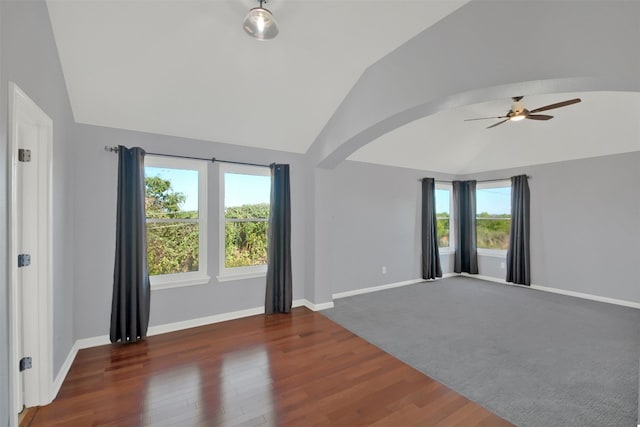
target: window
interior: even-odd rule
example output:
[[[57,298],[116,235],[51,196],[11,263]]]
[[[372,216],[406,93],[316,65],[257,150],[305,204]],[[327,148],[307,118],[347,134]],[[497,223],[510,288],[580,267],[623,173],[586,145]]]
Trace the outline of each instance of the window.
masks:
[[[154,289],[208,283],[207,268],[206,226],[207,222],[206,207],[206,163],[202,161],[151,156],[145,156],[145,201],[147,236],[147,253],[151,285]]]
[[[220,273],[217,279],[221,281],[263,276],[266,272],[267,256],[268,221],[269,217],[271,180],[269,168],[230,164],[220,164],[220,199],[221,212],[220,219]]]
[[[498,181],[500,182],[482,183],[478,183],[476,189],[476,212],[477,246],[480,249],[486,249],[504,251],[508,250],[511,219],[511,190],[510,181]]]
[[[436,212],[437,228],[438,248],[445,249],[444,253],[448,249],[450,250],[454,248],[452,241],[453,238],[451,226],[452,189],[451,184],[440,183],[436,183],[435,195],[436,199]]]

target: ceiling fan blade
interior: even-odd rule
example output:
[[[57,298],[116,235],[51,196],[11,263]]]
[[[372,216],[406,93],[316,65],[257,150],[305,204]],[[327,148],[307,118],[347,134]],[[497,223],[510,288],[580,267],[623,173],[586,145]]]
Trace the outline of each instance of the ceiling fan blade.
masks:
[[[577,98],[569,100],[541,107],[530,111],[530,113],[535,113],[545,111],[570,105],[581,102],[581,98]]]
[[[492,125],[486,128],[487,129],[489,129],[495,127],[508,121],[510,120],[506,119],[504,120],[503,120]]]
[[[481,120],[496,119],[500,119],[509,117],[507,116],[499,116],[497,117],[490,117],[478,118],[466,119],[463,121],[471,121]]]
[[[553,118],[554,116],[549,115],[537,114],[530,114],[525,118],[535,120],[549,120]]]

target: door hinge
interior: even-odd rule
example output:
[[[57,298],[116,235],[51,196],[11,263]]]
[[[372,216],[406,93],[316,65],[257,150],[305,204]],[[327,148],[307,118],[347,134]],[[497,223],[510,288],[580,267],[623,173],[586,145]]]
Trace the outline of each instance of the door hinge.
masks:
[[[29,149],[19,149],[18,152],[18,160],[21,162],[30,162],[31,160],[31,150]]]
[[[31,263],[31,259],[30,254],[19,254],[18,257],[18,267],[22,267],[29,266]]]
[[[24,358],[20,359],[19,366],[19,371],[21,372],[25,370],[33,368],[32,367],[32,358],[30,357],[22,357]]]

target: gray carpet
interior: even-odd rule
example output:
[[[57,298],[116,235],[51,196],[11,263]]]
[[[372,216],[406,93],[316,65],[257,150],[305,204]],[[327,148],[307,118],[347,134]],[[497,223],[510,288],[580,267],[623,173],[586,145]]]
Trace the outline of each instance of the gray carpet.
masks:
[[[391,354],[518,426],[635,426],[638,418],[638,398],[640,343],[640,310],[463,277],[456,277],[335,300],[335,308],[321,312],[329,318]]]

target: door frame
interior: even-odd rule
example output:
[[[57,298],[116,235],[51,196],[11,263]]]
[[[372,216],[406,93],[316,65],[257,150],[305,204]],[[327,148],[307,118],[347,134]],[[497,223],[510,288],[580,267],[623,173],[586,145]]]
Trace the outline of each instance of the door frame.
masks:
[[[38,252],[42,260],[33,266],[38,269],[38,294],[34,301],[23,301],[27,304],[36,304],[39,315],[36,322],[37,336],[31,338],[35,345],[33,357],[37,385],[36,390],[25,390],[25,402],[30,402],[36,405],[46,405],[52,401],[53,369],[53,332],[52,223],[52,165],[53,121],[14,83],[9,81],[8,100],[8,161],[9,165],[8,184],[9,195],[8,199],[9,247],[8,263],[9,283],[9,357],[10,407],[11,413],[10,426],[17,426],[17,417],[19,368],[18,340],[22,338],[18,320],[23,308],[18,305],[17,280],[17,243],[18,233],[16,220],[20,214],[17,210],[18,154],[18,123],[25,120],[32,123],[38,128],[37,155],[42,156],[44,163],[39,163],[37,199],[39,208],[37,214],[38,228],[43,231],[38,235]]]

